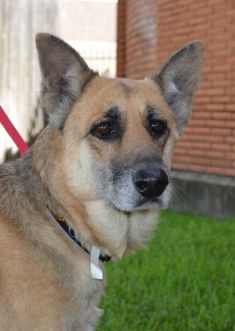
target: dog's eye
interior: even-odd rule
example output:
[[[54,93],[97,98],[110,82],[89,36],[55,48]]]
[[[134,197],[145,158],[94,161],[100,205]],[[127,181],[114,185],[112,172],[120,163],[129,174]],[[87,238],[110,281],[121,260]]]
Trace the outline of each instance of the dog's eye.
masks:
[[[153,134],[158,137],[162,136],[166,131],[167,127],[166,123],[164,121],[160,120],[151,120],[150,124],[150,128]]]
[[[92,134],[98,137],[99,138],[107,138],[113,134],[114,132],[114,130],[112,124],[108,122],[103,122],[105,123],[101,123],[95,127],[92,131]]]

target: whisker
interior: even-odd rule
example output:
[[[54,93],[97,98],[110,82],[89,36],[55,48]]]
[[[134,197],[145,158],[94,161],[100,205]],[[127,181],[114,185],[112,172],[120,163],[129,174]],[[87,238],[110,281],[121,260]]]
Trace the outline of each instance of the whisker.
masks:
[[[187,194],[181,186],[177,184],[173,181],[172,183],[173,189],[173,196],[176,195],[177,197],[177,194],[181,196],[189,202],[189,205],[192,201],[190,195]]]

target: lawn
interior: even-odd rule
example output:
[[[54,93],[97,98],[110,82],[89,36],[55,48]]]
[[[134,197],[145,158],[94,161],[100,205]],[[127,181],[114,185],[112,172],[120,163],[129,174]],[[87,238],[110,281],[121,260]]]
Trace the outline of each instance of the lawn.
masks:
[[[166,211],[161,214],[161,221],[146,249],[125,257],[121,262],[110,262],[106,264],[108,283],[105,294],[100,306],[106,310],[98,326],[98,331],[202,331],[235,331],[235,218],[229,218],[220,221],[191,215]]]

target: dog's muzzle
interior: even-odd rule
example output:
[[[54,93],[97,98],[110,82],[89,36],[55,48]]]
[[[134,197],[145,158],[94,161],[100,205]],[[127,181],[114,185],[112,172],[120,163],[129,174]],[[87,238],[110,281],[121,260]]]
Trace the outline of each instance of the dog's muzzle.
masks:
[[[143,197],[151,200],[158,198],[162,194],[169,183],[169,180],[167,174],[160,164],[156,162],[143,162],[138,164],[138,165],[133,172],[132,177],[133,182],[136,189],[138,193],[140,193]]]

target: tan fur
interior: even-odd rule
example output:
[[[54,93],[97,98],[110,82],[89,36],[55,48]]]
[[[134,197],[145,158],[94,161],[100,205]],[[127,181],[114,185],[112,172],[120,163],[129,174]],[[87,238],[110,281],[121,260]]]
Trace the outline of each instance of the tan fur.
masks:
[[[101,281],[92,278],[90,272],[90,256],[70,239],[51,214],[62,215],[74,230],[81,243],[90,251],[93,245],[99,246],[103,254],[108,254],[114,259],[119,259],[130,250],[143,246],[150,235],[157,220],[158,210],[154,207],[127,212],[118,209],[104,199],[97,188],[99,169],[108,168],[112,159],[118,162],[138,156],[148,157],[154,155],[162,159],[169,169],[173,146],[179,137],[175,116],[166,102],[160,85],[151,79],[145,79],[141,81],[134,81],[123,79],[110,79],[93,76],[86,71],[85,77],[92,76],[85,89],[73,104],[70,111],[66,111],[65,121],[61,130],[49,124],[39,136],[30,150],[21,159],[0,165],[0,329],[4,331],[56,331],[69,330],[92,331],[101,313],[97,306],[105,285],[105,279]],[[92,124],[103,117],[106,111],[114,106],[122,112],[124,131],[121,141],[111,143],[97,139],[90,134]],[[170,131],[169,135],[154,141],[144,126],[146,105],[152,105],[157,111],[158,117],[166,121]],[[56,41],[55,55],[62,42]],[[171,192],[166,192],[165,197],[167,203]],[[50,112],[54,115],[55,109],[51,106]],[[70,50],[63,45],[65,54]],[[73,61],[76,56],[73,51],[71,57]],[[58,127],[62,124],[57,121]],[[97,171],[94,176],[95,167]]]

